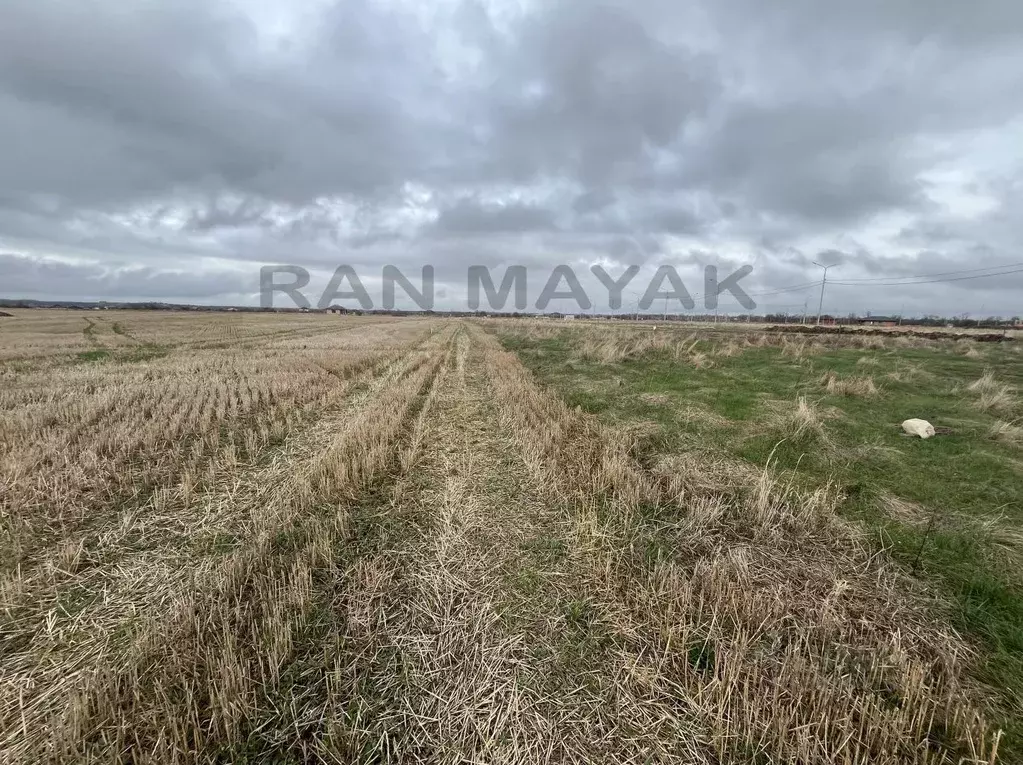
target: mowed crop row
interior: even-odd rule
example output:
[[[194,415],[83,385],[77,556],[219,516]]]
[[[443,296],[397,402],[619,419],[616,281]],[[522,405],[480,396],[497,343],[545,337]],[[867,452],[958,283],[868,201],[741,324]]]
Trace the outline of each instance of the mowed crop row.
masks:
[[[196,601],[201,612],[211,603],[197,594],[218,587],[230,568],[305,517],[300,508],[334,498],[333,483],[347,480],[346,491],[366,480],[383,458],[378,438],[393,438],[401,423],[395,397],[413,398],[436,353],[412,348],[430,328],[413,324],[335,337],[334,351],[211,352],[170,356],[148,363],[88,364],[18,375],[15,386],[4,389],[2,512],[4,520],[3,627],[5,740],[27,761],[59,750],[58,740],[72,734],[88,686],[148,640],[147,633],[166,635],[172,614]],[[357,446],[338,440],[345,433]],[[348,434],[360,422],[361,432]]]
[[[476,324],[449,321],[399,322],[351,329],[341,320],[304,327],[296,338],[269,329],[253,350],[180,348],[149,360],[117,359],[60,366],[53,359],[10,373],[0,396],[5,567],[3,572],[0,759],[15,762],[656,762],[931,763],[994,760],[997,737],[983,720],[980,691],[964,679],[974,655],[941,621],[927,595],[837,516],[834,492],[802,492],[763,473],[739,477],[726,488],[709,486],[697,464],[640,461],[632,436],[568,407]]]

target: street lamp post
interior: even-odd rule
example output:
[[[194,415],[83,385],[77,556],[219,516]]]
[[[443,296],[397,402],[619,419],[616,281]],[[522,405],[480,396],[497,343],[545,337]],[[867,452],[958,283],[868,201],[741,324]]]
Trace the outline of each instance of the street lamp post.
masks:
[[[824,273],[822,281],[819,306],[816,325],[819,326],[821,322],[824,295],[827,277],[827,270],[839,264],[833,264],[826,266],[813,261],[813,264],[823,269]]]

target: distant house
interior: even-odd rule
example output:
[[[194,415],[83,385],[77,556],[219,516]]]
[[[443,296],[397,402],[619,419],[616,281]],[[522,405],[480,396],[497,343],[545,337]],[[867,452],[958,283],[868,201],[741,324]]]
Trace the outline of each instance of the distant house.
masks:
[[[573,314],[567,314],[564,316],[564,320],[575,320],[576,318],[577,317]]]
[[[342,306],[331,306],[327,309],[327,313],[333,314],[344,315],[348,313],[348,309]]]

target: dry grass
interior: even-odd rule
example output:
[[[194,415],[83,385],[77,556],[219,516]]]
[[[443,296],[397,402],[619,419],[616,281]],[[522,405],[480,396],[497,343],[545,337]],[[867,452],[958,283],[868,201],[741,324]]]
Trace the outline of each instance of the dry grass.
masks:
[[[881,497],[880,504],[883,511],[900,522],[913,526],[924,528],[933,514],[918,503],[903,499],[887,493]]]
[[[968,390],[977,395],[976,406],[982,411],[996,413],[1010,413],[1016,409],[1018,405],[1014,388],[1010,386],[997,381],[993,372],[987,371],[979,379],[967,386]]]
[[[817,403],[809,401],[804,397],[799,397],[792,408],[785,406],[774,420],[784,438],[806,444],[826,445],[828,441],[825,425],[826,416]]]
[[[868,376],[842,379],[833,371],[828,371],[821,377],[819,383],[829,394],[846,396],[867,397],[877,396],[880,392],[872,377]]]
[[[989,437],[1002,442],[1017,446],[1023,445],[1023,427],[1015,422],[996,421],[991,427],[989,431]]]
[[[718,356],[726,358],[742,354],[743,349],[743,345],[734,339],[730,339],[729,341],[718,346],[714,352]]]
[[[987,393],[998,392],[1004,389],[1004,386],[997,381],[992,371],[988,370],[980,378],[969,385],[968,390],[977,394],[982,394]]]
[[[650,354],[665,354],[678,361],[687,361],[695,350],[719,358],[733,357],[751,348],[777,348],[785,357],[798,360],[811,357],[830,350],[861,349],[873,352],[863,359],[872,358],[882,352],[906,349],[929,349],[965,353],[971,358],[984,354],[972,344],[957,343],[952,340],[935,340],[924,337],[871,335],[857,333],[806,335],[766,330],[763,326],[747,326],[732,324],[722,327],[711,324],[698,325],[682,322],[652,323],[514,320],[490,320],[484,323],[491,329],[504,334],[517,334],[532,340],[572,338],[577,359],[609,364],[641,358]]]
[[[799,360],[817,354],[822,350],[822,346],[816,342],[804,339],[792,340],[783,336],[781,343],[782,354],[787,357]]]
[[[703,407],[695,406],[690,402],[685,402],[678,411],[677,419],[681,422],[693,423],[702,428],[709,428],[718,429],[731,427],[733,423],[725,417],[709,409]]]
[[[320,318],[304,325],[234,322],[190,336],[186,319],[163,357],[67,364],[65,349],[36,357],[0,391],[0,474],[5,553],[0,592],[3,683],[0,687],[0,760],[13,762],[138,763],[291,762],[714,763],[931,763],[993,760],[993,738],[965,672],[975,659],[970,647],[945,625],[944,608],[837,516],[841,493],[833,486],[806,491],[794,479],[703,451],[664,456],[648,468],[637,462],[639,430],[615,430],[566,405],[476,325],[453,322],[398,322],[352,325]],[[595,360],[656,351],[690,364],[711,351],[686,338],[625,336],[580,350]],[[825,440],[824,413],[803,398],[785,416],[790,438]],[[116,337],[140,338],[158,329],[126,317]]]
[[[673,399],[671,395],[660,393],[641,393],[638,397],[641,402],[655,406],[666,406],[672,403]]]
[[[287,655],[293,627],[309,597],[309,572],[323,564],[338,517],[328,522],[306,515],[326,500],[336,503],[378,470],[402,422],[403,403],[428,372],[423,358],[403,350],[424,328],[409,323],[384,334],[370,332],[333,341],[333,353],[190,353],[143,363],[101,363],[67,368],[63,374],[26,375],[23,387],[5,389],[1,468],[10,490],[1,499],[7,553],[0,589],[4,619],[3,752],[18,761],[39,761],[44,750],[57,759],[105,761],[109,753],[130,745],[141,760],[178,761],[197,744],[195,724],[201,718],[212,741],[232,735],[251,690]],[[381,395],[356,418],[348,413],[373,368],[387,370],[374,385]],[[282,529],[300,541],[301,552],[282,569],[278,548]],[[48,725],[62,733],[56,742],[45,735]],[[162,675],[149,670],[157,656]]]
[[[639,359],[646,356],[659,354],[681,363],[688,363],[699,368],[710,367],[713,363],[709,350],[700,350],[701,340],[677,330],[657,331],[652,329],[642,330],[619,330],[588,327],[581,330],[568,330],[577,340],[575,347],[575,358],[580,361],[587,361],[607,365]],[[526,330],[526,336],[531,337],[531,330]]]

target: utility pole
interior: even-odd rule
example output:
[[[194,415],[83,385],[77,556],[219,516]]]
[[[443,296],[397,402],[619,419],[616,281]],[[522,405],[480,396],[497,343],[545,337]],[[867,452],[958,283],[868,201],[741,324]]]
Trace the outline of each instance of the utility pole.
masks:
[[[808,309],[808,304],[809,298],[804,299],[804,307],[801,324],[806,325],[806,321]]]
[[[662,316],[662,321],[666,321],[667,309],[668,299],[668,295],[666,294],[664,298],[664,308]]]
[[[819,306],[817,320],[816,324],[819,326],[821,322],[822,310],[828,270],[838,264],[833,264],[826,266],[813,261],[813,264],[823,269],[824,271],[822,282]]]

